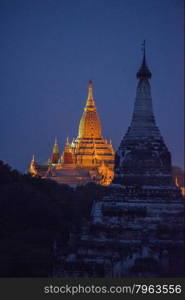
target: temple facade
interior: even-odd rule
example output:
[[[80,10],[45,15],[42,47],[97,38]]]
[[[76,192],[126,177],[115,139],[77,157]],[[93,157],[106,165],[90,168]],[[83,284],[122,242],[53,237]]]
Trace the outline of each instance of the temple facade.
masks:
[[[49,159],[47,164],[43,165],[39,165],[33,157],[28,171],[34,176],[40,176],[43,178],[48,178],[56,181],[59,183],[64,183],[72,185],[84,184],[90,182],[95,182],[106,186],[112,182],[114,175],[114,161],[115,153],[112,146],[112,143],[103,138],[100,119],[96,108],[93,96],[93,86],[92,81],[89,81],[88,88],[88,95],[85,107],[79,125],[78,135],[76,139],[73,139],[71,143],[67,139],[64,151],[61,156],[57,140],[55,140],[51,157]]]

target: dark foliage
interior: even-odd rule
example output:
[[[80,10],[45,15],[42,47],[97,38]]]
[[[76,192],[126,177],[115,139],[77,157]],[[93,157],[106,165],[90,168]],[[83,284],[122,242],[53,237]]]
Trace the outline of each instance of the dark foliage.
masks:
[[[63,244],[63,248],[67,247],[70,233],[79,230],[84,219],[89,218],[93,200],[98,200],[106,192],[105,188],[93,184],[89,184],[73,189],[67,185],[60,185],[53,181],[43,179],[21,174],[15,170],[11,170],[10,166],[0,161],[0,277],[44,277],[49,275],[52,265],[53,245],[55,240],[59,240]]]

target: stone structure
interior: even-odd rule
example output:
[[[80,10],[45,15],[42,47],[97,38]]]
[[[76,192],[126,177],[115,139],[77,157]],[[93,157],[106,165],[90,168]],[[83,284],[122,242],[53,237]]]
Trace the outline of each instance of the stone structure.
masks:
[[[153,190],[149,187],[139,189],[135,188],[127,188],[123,186],[110,186],[110,196],[106,196],[99,202],[94,201],[91,218],[89,223],[84,224],[81,232],[74,232],[71,236],[68,249],[63,249],[59,241],[55,254],[54,271],[53,276],[56,277],[179,277],[184,276],[184,203],[178,190],[174,186],[169,189]]]
[[[39,176],[57,181],[59,183],[65,183],[74,186],[91,182],[95,182],[104,185],[108,185],[112,182],[114,175],[114,158],[115,154],[111,143],[104,139],[102,135],[101,124],[93,96],[93,86],[91,81],[89,81],[88,88],[88,96],[85,108],[81,119],[77,138],[70,143],[68,139],[67,140],[64,151],[61,157],[60,156],[59,148],[57,140],[55,140],[51,157],[46,165],[39,165],[35,160],[32,160],[28,171],[34,176]]]
[[[133,114],[131,123],[124,137],[116,154],[115,178],[114,182],[126,185],[156,185],[154,186],[168,185],[172,185],[171,166],[171,155],[167,148],[156,124],[152,106],[152,102],[150,82],[149,81],[152,75],[147,65],[145,55],[145,49],[142,64],[137,74],[138,82]]]

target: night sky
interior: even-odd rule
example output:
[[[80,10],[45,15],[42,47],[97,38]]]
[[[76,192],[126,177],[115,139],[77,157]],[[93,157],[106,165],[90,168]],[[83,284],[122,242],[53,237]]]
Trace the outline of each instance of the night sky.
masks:
[[[142,59],[141,44],[146,39],[146,48],[147,62],[153,75],[151,82],[154,111],[157,123],[168,147],[172,154],[173,164],[183,167],[184,145],[184,77],[184,47],[183,0],[21,0],[0,0],[0,38],[1,42],[0,53],[0,158],[15,168],[24,171],[28,168],[32,155],[35,154],[37,160],[43,163],[48,159],[56,135],[58,138],[61,151],[67,136],[71,139],[77,136],[79,123],[87,96],[87,85],[90,78],[94,84],[94,96],[96,104],[102,123],[104,137],[111,140],[116,150],[131,121],[137,82],[136,75]]]

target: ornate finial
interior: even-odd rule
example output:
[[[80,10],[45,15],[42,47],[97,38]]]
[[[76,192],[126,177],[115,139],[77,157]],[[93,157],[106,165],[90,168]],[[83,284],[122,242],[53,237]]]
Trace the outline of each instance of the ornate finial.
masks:
[[[146,58],[145,57],[146,49],[145,45],[146,47],[146,41],[144,40],[142,44],[143,60],[143,63],[141,64],[146,65]]]
[[[137,73],[137,78],[143,79],[146,78],[146,79],[149,78],[147,79],[151,78],[152,75],[146,63],[146,41],[144,40],[142,44],[143,59],[142,64],[138,72]]]
[[[91,80],[89,80],[88,85],[88,98],[89,100],[93,100],[93,94],[92,93],[93,85]]]
[[[86,108],[93,109],[93,110],[95,109],[95,105],[93,97],[93,84],[91,80],[89,80],[88,85],[88,96],[86,104]]]
[[[32,162],[35,162],[35,155],[33,153],[32,158]]]
[[[65,151],[71,150],[71,146],[70,145],[68,136],[67,135],[65,147]]]
[[[51,152],[55,153],[59,153],[59,148],[57,139],[55,136],[54,146],[53,147],[53,151]]]
[[[89,80],[88,84],[88,88],[92,88],[93,86],[92,80]]]
[[[142,44],[143,57],[144,56],[145,58],[145,43],[146,45],[145,39]]]

